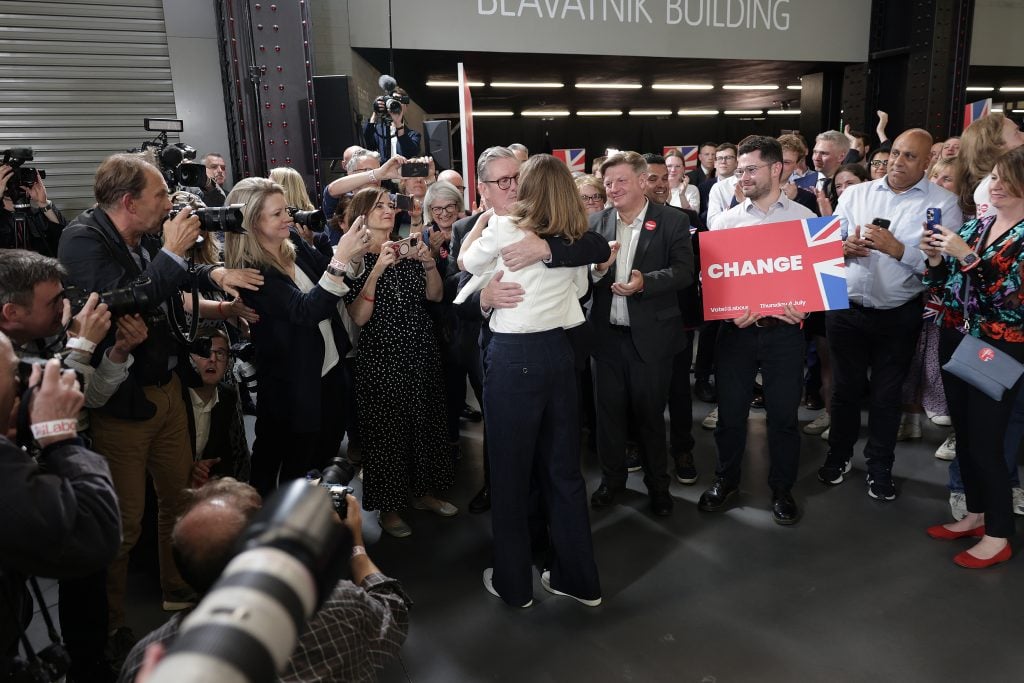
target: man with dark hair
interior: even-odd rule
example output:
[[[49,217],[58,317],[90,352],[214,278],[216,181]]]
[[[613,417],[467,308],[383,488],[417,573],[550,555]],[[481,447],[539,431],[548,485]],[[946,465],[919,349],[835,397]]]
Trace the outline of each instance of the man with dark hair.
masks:
[[[750,310],[731,321],[723,321],[717,339],[718,422],[715,434],[718,457],[715,483],[700,496],[698,508],[709,512],[720,511],[738,490],[747,435],[747,422],[757,371],[761,370],[768,421],[769,482],[772,492],[772,515],[775,522],[784,525],[795,524],[801,515],[791,493],[797,475],[800,445],[798,410],[802,392],[804,340],[800,324],[806,315],[788,305],[783,313],[766,317]],[[782,149],[777,140],[756,135],[740,145],[737,176],[745,200],[714,218],[708,228],[716,230],[811,218],[815,215],[806,208],[789,200],[781,190],[783,167]]]
[[[63,231],[58,254],[68,272],[70,283],[88,291],[104,292],[131,286],[136,300],[147,302],[152,324],[145,342],[138,347],[127,378],[104,406],[91,414],[94,448],[108,459],[120,503],[124,537],[118,557],[108,572],[107,581],[113,660],[134,637],[124,625],[124,601],[128,555],[139,537],[144,506],[146,473],[151,473],[158,500],[158,532],[164,608],[177,610],[193,602],[193,594],[174,569],[170,553],[170,533],[180,492],[187,486],[191,465],[186,410],[178,377],[171,369],[185,360],[185,349],[171,329],[167,314],[173,311],[177,320],[185,320],[181,293],[193,280],[185,259],[199,234],[199,221],[187,207],[167,221],[170,204],[168,188],[158,169],[134,154],[117,154],[102,162],[96,173],[93,189],[98,205],[82,213]],[[196,285],[203,290],[221,289],[237,296],[237,287],[256,289],[263,283],[259,272],[201,265],[195,267]],[[97,346],[100,353],[117,341],[112,331]]]
[[[211,152],[203,156],[202,162],[206,168],[207,182],[204,186],[202,200],[207,207],[218,207],[223,206],[226,196],[227,189],[225,188],[226,176],[226,163],[222,154]]]
[[[366,149],[378,152],[381,165],[395,154],[410,158],[419,156],[421,136],[417,131],[408,128],[405,118],[409,102],[409,95],[401,88],[396,88],[392,96],[401,103],[401,111],[390,115],[391,121],[378,121],[378,114],[376,110],[372,113],[364,128],[364,140]]]
[[[348,505],[343,523],[352,537],[353,549],[350,565],[352,580],[340,580],[323,604],[308,622],[280,678],[284,683],[314,681],[373,681],[380,668],[400,650],[408,630],[408,610],[412,603],[397,581],[382,574],[369,557],[363,544],[360,503],[348,495]],[[172,535],[173,556],[181,574],[201,596],[210,590],[234,555],[236,541],[261,506],[260,497],[253,487],[226,477],[189,492],[187,508],[174,527]],[[137,643],[126,658],[119,682],[133,683],[142,664],[145,648],[152,643],[170,644],[176,636],[187,613],[174,614],[170,620]]]
[[[52,201],[48,200],[46,187],[42,177],[37,176],[32,186],[16,188],[9,187],[9,183],[15,171],[8,165],[0,165],[0,245],[0,249],[25,248],[49,256],[56,255],[59,236],[67,222]],[[28,200],[28,205],[16,207],[12,198],[19,189]]]
[[[613,208],[591,215],[590,228],[613,246],[610,259],[592,267],[591,276],[594,289],[589,319],[594,328],[595,346],[592,360],[598,421],[597,446],[602,468],[602,482],[591,498],[593,508],[609,507],[625,488],[627,474],[624,460],[627,428],[631,418],[635,426],[652,512],[659,516],[670,516],[673,504],[669,491],[664,413],[668,395],[673,357],[686,346],[677,292],[694,281],[694,259],[687,223],[682,212],[650,203],[645,196],[648,169],[643,157],[634,152],[620,152],[608,158],[602,166],[602,179]]]
[[[732,143],[722,143],[716,148],[715,157],[715,175],[705,181],[699,188],[701,192],[701,214],[706,224],[710,224],[711,219],[716,215],[730,208],[733,199],[736,195],[735,189],[738,179],[735,175],[735,171],[737,164],[737,147]]]
[[[707,179],[714,177],[715,173],[715,156],[718,148],[718,144],[714,142],[703,142],[698,149],[698,163],[695,169],[687,173],[691,185],[698,187]]]

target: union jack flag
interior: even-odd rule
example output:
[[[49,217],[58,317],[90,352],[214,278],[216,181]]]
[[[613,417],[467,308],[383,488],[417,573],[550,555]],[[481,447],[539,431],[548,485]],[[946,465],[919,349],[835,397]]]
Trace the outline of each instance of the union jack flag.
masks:
[[[944,307],[941,297],[929,293],[925,300],[923,315],[923,320],[930,320],[934,322],[942,311]]]
[[[571,148],[569,149],[556,149],[552,151],[552,155],[565,163],[571,172],[586,172],[586,150],[583,148]]]
[[[677,151],[682,155],[684,162],[684,172],[695,170],[698,162],[698,154],[699,146],[682,145],[680,146],[667,146],[663,147],[663,156],[673,150]]]
[[[966,104],[964,108],[964,121],[963,128],[965,129],[973,122],[988,115],[990,113],[992,102],[991,98],[986,99]]]

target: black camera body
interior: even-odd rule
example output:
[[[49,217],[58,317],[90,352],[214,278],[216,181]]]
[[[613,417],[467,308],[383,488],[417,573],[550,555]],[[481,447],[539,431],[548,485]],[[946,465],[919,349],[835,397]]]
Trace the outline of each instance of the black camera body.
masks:
[[[325,218],[322,210],[301,210],[296,207],[290,207],[286,208],[295,223],[301,225],[309,230],[317,232],[322,231],[325,223]]]
[[[55,683],[63,678],[69,669],[71,662],[70,656],[61,642],[54,642],[45,648],[36,653],[36,659],[28,660],[21,657],[14,658],[9,677],[4,680],[14,683]]]
[[[124,287],[100,293],[98,303],[106,303],[111,314],[115,318],[124,315],[140,314],[147,315],[159,306],[159,302],[152,302],[148,293],[143,287],[150,284],[152,280],[147,276],[142,276],[134,282]],[[90,294],[78,288],[71,286],[64,289],[64,296],[70,301],[73,314],[77,314],[85,305]]]
[[[353,466],[346,458],[336,457],[331,460],[331,464],[323,469],[318,479],[310,480],[313,484],[325,489],[329,493],[333,507],[340,518],[344,521],[347,511],[347,495],[354,495],[354,489],[348,485],[356,473]]]
[[[193,163],[197,155],[196,149],[185,143],[169,143],[167,136],[167,129],[161,129],[156,138],[142,143],[140,147],[126,150],[131,153],[152,151],[162,174],[172,192],[179,187],[190,187],[201,188],[207,185],[208,180],[205,165],[198,163]],[[156,130],[149,124],[157,119],[145,119],[144,124],[147,130]],[[178,125],[173,128],[171,132],[180,132],[184,129],[177,120]]]
[[[200,220],[200,229],[207,232],[212,231],[219,231],[243,234],[247,231],[243,226],[243,211],[244,204],[234,204],[220,207],[207,207],[193,208],[192,215],[198,216]],[[166,219],[171,220],[176,217],[178,213],[189,205],[184,203],[173,205]]]
[[[410,99],[407,95],[395,94],[395,90],[398,85],[396,80],[388,75],[382,75],[378,80],[379,85],[385,94],[379,96],[374,100],[373,109],[379,123],[391,124],[393,120],[393,116],[401,113],[403,106],[410,104]]]
[[[3,159],[0,165],[7,165],[14,171],[8,181],[4,194],[10,198],[17,209],[23,210],[31,207],[31,200],[23,188],[31,188],[40,179],[46,179],[46,171],[35,168],[24,166],[24,162],[34,160],[34,153],[32,147],[20,147],[3,150]]]

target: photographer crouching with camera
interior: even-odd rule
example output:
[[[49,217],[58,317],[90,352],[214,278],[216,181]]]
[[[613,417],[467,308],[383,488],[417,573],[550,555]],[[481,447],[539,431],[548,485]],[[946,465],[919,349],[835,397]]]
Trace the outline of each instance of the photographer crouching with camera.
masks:
[[[16,656],[19,640],[27,647],[25,632],[34,610],[26,582],[29,577],[38,576],[64,579],[84,576],[101,570],[115,557],[121,538],[117,500],[105,459],[85,448],[77,433],[77,416],[85,400],[73,370],[62,370],[58,360],[49,360],[44,367],[36,364],[26,382],[18,373],[18,361],[9,338],[0,332],[0,514],[4,522],[0,529],[0,680],[57,680],[67,669],[68,657],[56,640],[37,654],[26,648],[25,657]],[[25,413],[36,444],[42,449],[37,460],[10,440],[15,412]]]
[[[288,644],[290,622],[262,624],[260,606],[289,595],[287,577],[273,574],[286,568],[282,561],[265,564],[250,562],[243,568],[233,565],[236,574],[246,574],[245,587],[229,579],[233,569],[224,570],[241,549],[252,552],[261,526],[277,539],[288,538],[289,520],[308,519],[295,504],[299,483],[270,500],[260,516],[262,500],[254,488],[227,477],[190,492],[188,508],[174,527],[173,538],[174,557],[183,575],[203,594],[203,603],[193,615],[192,634],[181,628],[188,615],[179,613],[138,643],[127,658],[119,680],[125,683],[136,681],[147,646],[156,643],[172,647],[172,654],[164,663],[172,670],[165,680],[195,680],[188,674],[214,671],[247,674],[246,680],[269,679],[273,668],[263,648]],[[381,573],[363,547],[360,504],[348,494],[331,515],[330,535],[344,537],[337,545],[337,559],[319,556],[329,551],[318,542],[316,569],[323,575],[329,565],[347,564],[350,578],[322,584],[322,604],[299,632],[298,643],[281,672],[279,681],[301,683],[308,681],[374,681],[379,668],[398,653],[408,632],[408,612],[412,603],[398,582]],[[254,608],[242,619],[216,617],[216,622],[202,609],[224,588],[231,591],[228,601],[236,605],[251,599]],[[189,636],[205,630],[201,651],[190,650]],[[173,664],[173,648],[194,656]],[[257,601],[252,598],[266,584],[274,591]],[[229,660],[216,659],[219,654],[229,655]],[[294,554],[295,542],[286,548]],[[284,525],[275,529],[274,520]]]
[[[202,291],[222,290],[237,297],[237,287],[256,290],[263,282],[257,271],[230,271],[218,265],[190,265],[185,261],[200,235],[201,222],[187,206],[168,219],[172,207],[166,182],[157,168],[134,154],[116,154],[103,161],[93,179],[96,207],[86,210],[66,228],[59,243],[59,257],[69,274],[70,283],[85,291],[107,292],[123,311],[144,314],[149,335],[137,349],[127,377],[107,403],[91,414],[94,449],[107,458],[120,504],[124,536],[117,557],[108,572],[107,587],[110,639],[107,650],[115,664],[135,640],[125,623],[124,602],[129,552],[140,537],[147,471],[152,477],[157,497],[160,576],[164,610],[180,610],[194,603],[194,593],[175,569],[171,556],[170,537],[182,491],[188,486],[192,463],[186,409],[179,378],[173,370],[179,362],[187,363],[185,343],[176,321],[184,319],[181,292],[193,285]],[[98,352],[115,343],[115,333],[109,333],[99,345]]]

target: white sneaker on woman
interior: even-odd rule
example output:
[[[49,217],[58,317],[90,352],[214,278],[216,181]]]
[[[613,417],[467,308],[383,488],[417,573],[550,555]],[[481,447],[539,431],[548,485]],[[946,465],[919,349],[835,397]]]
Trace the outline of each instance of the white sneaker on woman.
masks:
[[[810,435],[819,435],[826,431],[830,426],[830,415],[826,412],[823,413],[802,428],[803,433]]]
[[[956,437],[955,432],[952,432],[938,448],[934,454],[936,458],[946,461],[951,461],[955,459],[956,455]]]

